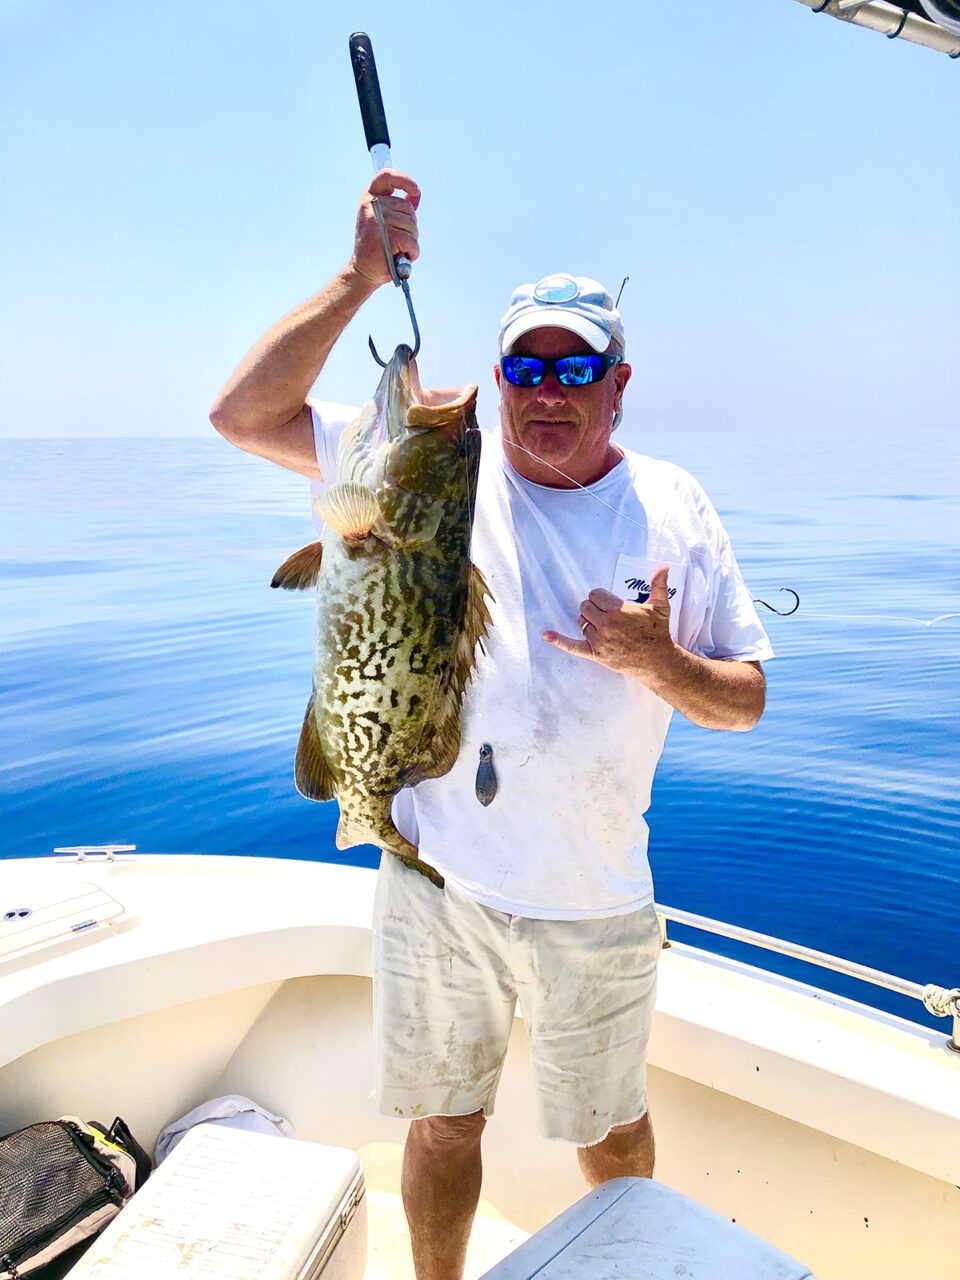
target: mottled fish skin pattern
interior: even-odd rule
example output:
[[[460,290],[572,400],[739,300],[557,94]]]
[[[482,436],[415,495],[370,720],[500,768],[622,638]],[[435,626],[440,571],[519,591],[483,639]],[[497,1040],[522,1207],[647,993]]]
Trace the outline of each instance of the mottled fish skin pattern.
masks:
[[[480,455],[480,438],[475,419],[476,388],[467,388],[448,408],[414,410],[414,421],[433,420],[434,426],[409,426],[406,418],[412,402],[409,347],[399,347],[385,372],[374,401],[343,434],[339,450],[337,481],[361,482],[374,490],[382,515],[366,538],[353,543],[327,528],[318,587],[313,709],[321,749],[333,779],[342,814],[336,842],[340,849],[368,841],[396,854],[442,886],[442,877],[417,859],[417,849],[398,833],[390,818],[391,801],[400,788],[449,771],[459,751],[461,697],[489,619],[480,593],[476,606],[469,600],[471,569],[469,547]]]

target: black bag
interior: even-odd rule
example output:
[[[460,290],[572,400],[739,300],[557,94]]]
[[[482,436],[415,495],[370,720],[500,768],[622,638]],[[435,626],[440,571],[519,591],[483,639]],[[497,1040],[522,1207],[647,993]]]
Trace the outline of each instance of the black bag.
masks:
[[[147,1179],[152,1169],[152,1159],[133,1137],[124,1121],[117,1116],[109,1130],[97,1121],[86,1123],[70,1115],[57,1120],[34,1124],[0,1138],[0,1280],[41,1279],[49,1263],[86,1241],[88,1245]]]

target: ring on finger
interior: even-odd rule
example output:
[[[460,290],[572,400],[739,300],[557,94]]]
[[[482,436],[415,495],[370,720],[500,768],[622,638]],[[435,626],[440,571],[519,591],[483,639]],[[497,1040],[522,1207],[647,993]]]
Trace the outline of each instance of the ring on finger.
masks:
[[[585,638],[586,630],[587,625],[593,625],[590,621],[585,619],[581,616],[578,620],[578,627]]]

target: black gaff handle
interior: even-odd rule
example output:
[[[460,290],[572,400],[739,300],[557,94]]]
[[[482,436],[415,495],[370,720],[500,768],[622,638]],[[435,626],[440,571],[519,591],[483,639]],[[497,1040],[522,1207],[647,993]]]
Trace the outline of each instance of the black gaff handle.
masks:
[[[356,31],[349,39],[350,54],[368,151],[379,145],[390,148],[390,141],[376,66],[370,39],[366,33]]]
[[[349,39],[349,47],[367,146],[376,172],[381,171],[392,164],[389,138],[379,81],[370,38],[365,32],[354,32]],[[394,284],[404,288],[419,347],[419,336],[406,282],[411,274],[412,264],[404,254],[391,255],[389,239],[378,197],[374,197],[372,202]],[[375,358],[379,360],[374,349]]]

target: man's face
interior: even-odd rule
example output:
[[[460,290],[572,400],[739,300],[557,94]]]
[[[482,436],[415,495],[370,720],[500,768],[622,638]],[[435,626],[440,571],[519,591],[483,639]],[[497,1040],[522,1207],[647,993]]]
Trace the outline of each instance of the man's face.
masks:
[[[547,371],[540,386],[525,388],[508,383],[498,364],[493,367],[500,394],[500,411],[503,440],[508,459],[519,473],[534,482],[554,487],[571,487],[570,480],[586,485],[600,478],[620,460],[621,454],[611,443],[612,421],[631,373],[630,366],[623,363],[609,370],[602,381],[580,387],[563,387],[552,370]],[[570,331],[555,327],[535,329],[516,340],[509,353],[547,359],[582,354],[595,354],[592,347]]]

